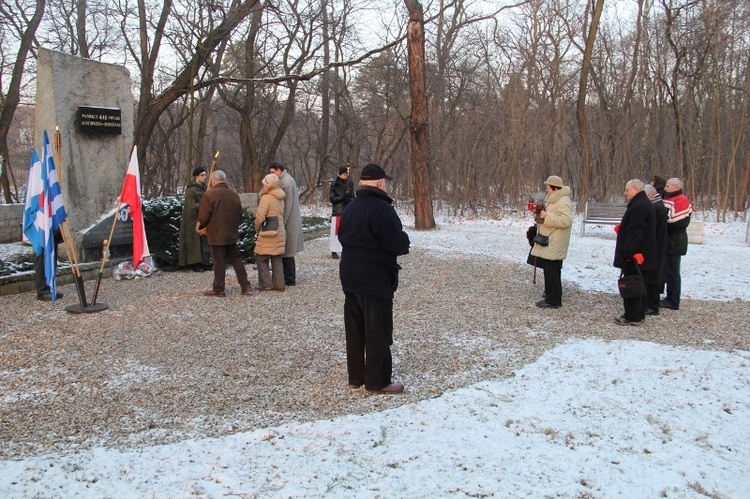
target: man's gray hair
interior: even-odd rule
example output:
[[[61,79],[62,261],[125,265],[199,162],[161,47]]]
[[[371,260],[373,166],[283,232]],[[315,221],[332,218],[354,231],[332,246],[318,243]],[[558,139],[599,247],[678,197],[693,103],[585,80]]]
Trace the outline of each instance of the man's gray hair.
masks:
[[[226,182],[227,178],[226,174],[224,171],[220,170],[215,170],[211,175],[212,179],[217,181],[218,182]]]
[[[684,188],[684,184],[682,180],[678,178],[674,177],[676,178],[671,178],[667,181],[676,184],[679,188],[681,190],[685,189]]]
[[[643,189],[649,199],[653,199],[657,193],[657,192],[656,188],[652,185],[650,184],[646,184]]]
[[[644,188],[644,184],[641,180],[637,179],[631,179],[626,183],[626,187],[631,187],[635,188],[638,192],[642,191]]]

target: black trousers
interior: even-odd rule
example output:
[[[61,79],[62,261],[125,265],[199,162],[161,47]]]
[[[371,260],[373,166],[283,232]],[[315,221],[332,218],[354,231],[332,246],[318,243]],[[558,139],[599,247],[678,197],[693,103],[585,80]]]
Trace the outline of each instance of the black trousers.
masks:
[[[681,290],[681,255],[667,255],[666,280],[666,295],[665,300],[676,306],[680,306]]]
[[[284,276],[284,281],[286,286],[292,286],[296,285],[296,263],[294,257],[282,257],[283,270]]]
[[[393,330],[393,300],[372,298],[351,293],[345,293],[344,313],[346,337],[347,364],[349,383],[353,385],[364,384],[367,390],[377,390],[383,388],[391,383],[392,367],[392,359],[390,347],[393,342],[392,336]]]
[[[544,260],[544,277],[545,301],[551,305],[562,305],[562,293],[561,272],[563,261],[561,260]]]
[[[644,301],[647,297],[644,295],[633,298],[623,298],[624,314],[624,318],[629,321],[637,322],[645,319],[645,312]],[[626,264],[623,270],[623,275],[635,275],[637,272],[634,266],[630,264]]]
[[[34,268],[35,272],[34,285],[38,296],[52,293],[51,292],[50,288],[46,281],[45,267],[44,254],[35,256]],[[55,258],[54,263],[56,269],[57,267],[58,244],[56,239],[55,241]]]

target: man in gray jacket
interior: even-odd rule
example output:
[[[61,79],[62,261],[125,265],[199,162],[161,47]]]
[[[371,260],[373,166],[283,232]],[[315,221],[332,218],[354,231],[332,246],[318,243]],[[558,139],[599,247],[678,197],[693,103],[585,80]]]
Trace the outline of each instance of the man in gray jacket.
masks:
[[[285,253],[282,257],[285,285],[290,286],[296,285],[296,265],[295,258],[296,254],[302,251],[304,241],[298,189],[295,179],[291,176],[282,163],[274,162],[269,167],[269,173],[273,173],[279,177],[281,183],[281,187],[285,194],[285,200],[283,220],[286,231],[286,246]]]

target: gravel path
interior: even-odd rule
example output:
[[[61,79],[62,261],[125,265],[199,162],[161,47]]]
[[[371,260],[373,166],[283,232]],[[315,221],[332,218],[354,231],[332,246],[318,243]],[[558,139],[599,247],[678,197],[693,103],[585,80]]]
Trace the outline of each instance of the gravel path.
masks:
[[[492,257],[451,255],[416,249],[399,261],[404,268],[395,302],[394,380],[406,383],[403,395],[383,396],[347,388],[343,331],[343,297],[338,281],[338,261],[330,259],[326,238],[308,242],[298,261],[298,285],[282,293],[257,293],[243,298],[233,276],[228,276],[228,297],[207,299],[201,293],[210,287],[211,273],[176,272],[134,281],[104,281],[98,300],[109,304],[109,311],[78,315],[65,312],[64,307],[75,303],[75,289],[70,285],[60,288],[67,296],[54,306],[36,301],[33,293],[0,297],[0,456],[5,459],[98,445],[119,448],[168,443],[194,437],[217,436],[283,424],[379,411],[428,398],[481,380],[506,378],[550,348],[573,336],[640,340],[707,349],[750,349],[750,339],[744,329],[750,320],[748,303],[687,300],[680,312],[665,311],[641,327],[619,327],[611,320],[621,313],[621,300],[614,294],[584,292],[565,284],[565,306],[558,310],[540,310],[533,305],[540,298],[541,284],[531,285],[530,267]]]

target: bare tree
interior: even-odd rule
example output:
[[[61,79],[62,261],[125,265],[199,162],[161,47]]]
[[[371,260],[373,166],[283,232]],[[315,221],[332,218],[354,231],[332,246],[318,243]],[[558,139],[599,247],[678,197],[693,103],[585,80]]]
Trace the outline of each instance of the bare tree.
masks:
[[[591,18],[586,39],[581,69],[579,84],[578,96],[576,108],[576,118],[581,141],[581,150],[582,158],[580,186],[579,196],[583,199],[588,199],[591,173],[590,141],[586,115],[586,97],[588,89],[588,79],[597,31],[603,8],[604,0],[591,0]],[[579,204],[579,210],[583,207]]]
[[[12,71],[7,91],[0,101],[0,155],[5,159],[0,177],[0,185],[4,193],[5,202],[10,203],[14,201],[10,191],[9,172],[12,176],[12,164],[8,146],[8,135],[13,118],[20,101],[22,81],[26,67],[27,58],[34,48],[35,36],[43,16],[45,7],[45,0],[38,0],[34,3],[26,5],[11,5],[5,2],[0,3],[0,12],[5,26],[12,26],[14,36],[18,37],[19,45]],[[3,37],[12,35],[3,29]],[[16,192],[16,202],[18,197]]]
[[[428,113],[425,74],[425,51],[424,19],[421,4],[415,0],[404,0],[409,16],[407,43],[409,58],[410,87],[412,103],[412,110],[410,122],[413,176],[414,180],[415,228],[419,230],[431,229],[435,227],[431,192],[429,162],[429,144]]]

